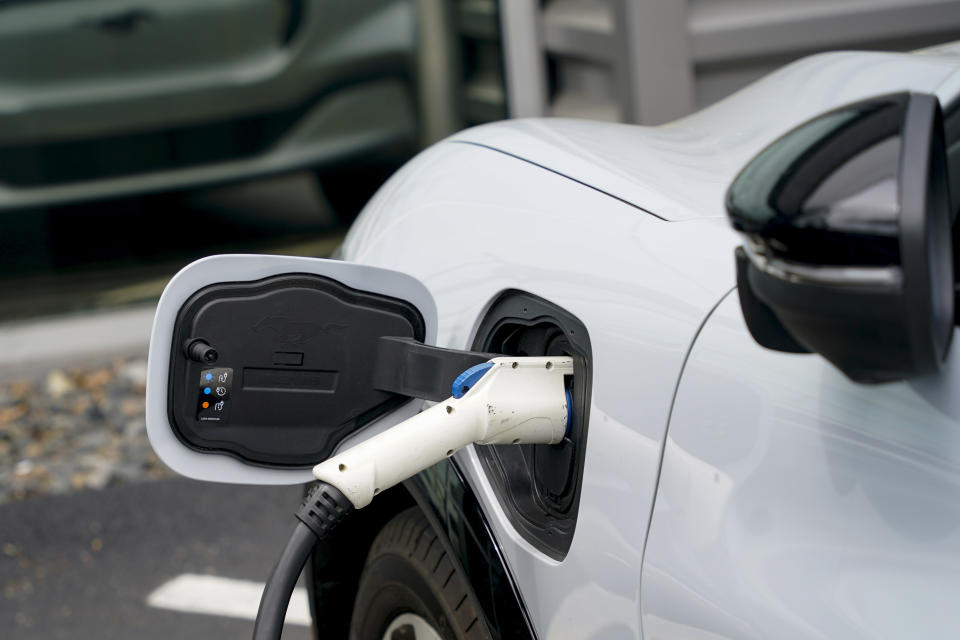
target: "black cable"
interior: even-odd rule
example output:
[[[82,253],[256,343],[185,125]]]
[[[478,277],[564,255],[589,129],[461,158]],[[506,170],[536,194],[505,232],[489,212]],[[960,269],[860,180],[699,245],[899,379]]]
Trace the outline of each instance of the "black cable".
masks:
[[[354,508],[352,504],[337,488],[325,483],[319,483],[306,498],[296,515],[299,521],[294,529],[269,578],[262,595],[253,634],[253,640],[280,640],[284,621],[293,590],[305,564],[317,541],[330,533]]]
[[[299,521],[292,533],[271,574],[262,595],[253,634],[255,640],[275,640],[281,637],[285,616],[291,596],[301,572],[317,540],[316,536],[311,529]]]

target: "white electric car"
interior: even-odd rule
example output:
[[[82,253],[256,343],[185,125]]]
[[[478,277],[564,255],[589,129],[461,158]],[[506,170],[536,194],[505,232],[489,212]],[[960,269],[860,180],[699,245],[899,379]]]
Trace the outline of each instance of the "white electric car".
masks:
[[[391,489],[381,491],[314,548],[307,575],[318,638],[380,639],[953,638],[960,636],[960,358],[954,335],[954,223],[960,189],[960,43],[912,54],[849,52],[818,55],[796,62],[700,113],[658,128],[557,119],[507,121],[461,132],[417,155],[379,190],[351,228],[337,261],[222,255],[191,264],[172,281],[160,302],[151,346],[147,429],[160,456],[177,471],[197,478],[248,483],[293,483],[311,481],[310,467],[370,435],[400,423],[449,392],[451,374],[493,356],[572,358],[565,435],[560,444],[471,445]]]

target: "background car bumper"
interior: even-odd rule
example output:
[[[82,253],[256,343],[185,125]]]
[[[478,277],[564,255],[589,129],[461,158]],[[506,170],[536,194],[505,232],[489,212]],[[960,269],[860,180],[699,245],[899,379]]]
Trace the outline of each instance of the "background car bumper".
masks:
[[[320,99],[284,134],[262,151],[237,159],[188,165],[178,162],[171,169],[139,172],[53,185],[17,186],[0,180],[0,210],[47,206],[110,197],[160,191],[194,188],[206,185],[254,178],[306,168],[319,168],[352,160],[357,162],[384,155],[407,156],[415,151],[417,139],[417,128],[413,100],[407,84],[399,79],[388,78],[345,87]],[[73,161],[83,167],[84,157],[77,157]],[[0,149],[0,156],[11,152]]]

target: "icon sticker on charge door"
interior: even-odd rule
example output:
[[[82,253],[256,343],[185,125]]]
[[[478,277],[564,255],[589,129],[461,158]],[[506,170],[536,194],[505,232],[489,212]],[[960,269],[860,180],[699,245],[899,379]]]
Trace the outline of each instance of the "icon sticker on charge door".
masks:
[[[213,421],[218,422],[226,420],[232,379],[233,370],[229,368],[204,369],[200,375],[199,398],[196,418],[200,421]]]

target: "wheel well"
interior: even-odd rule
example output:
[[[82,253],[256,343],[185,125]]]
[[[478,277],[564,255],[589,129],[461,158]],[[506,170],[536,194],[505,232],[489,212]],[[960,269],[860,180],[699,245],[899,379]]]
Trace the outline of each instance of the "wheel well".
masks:
[[[309,595],[311,614],[314,621],[315,638],[348,637],[354,601],[363,567],[374,538],[389,520],[402,511],[417,504],[413,497],[402,484],[382,493],[366,508],[358,510],[342,523],[331,538],[317,544],[305,568],[305,579]]]
[[[318,545],[307,565],[305,573],[316,638],[348,637],[355,597],[367,555],[377,534],[395,515],[412,506],[418,506],[436,532],[448,556],[467,579],[468,585],[480,606],[487,628],[495,640],[506,638],[519,640],[536,638],[515,582],[510,575],[479,501],[452,460],[445,460],[403,483],[382,493],[367,507],[357,511],[340,525],[332,538]]]

